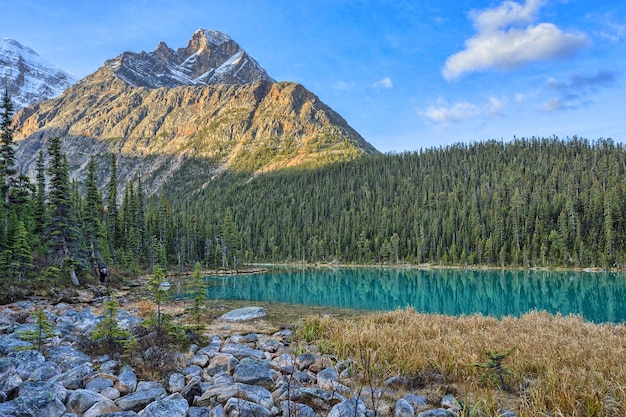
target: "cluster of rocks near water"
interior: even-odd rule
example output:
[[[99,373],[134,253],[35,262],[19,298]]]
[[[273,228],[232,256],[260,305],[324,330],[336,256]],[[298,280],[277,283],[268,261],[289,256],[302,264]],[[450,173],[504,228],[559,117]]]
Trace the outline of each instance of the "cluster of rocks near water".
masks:
[[[0,416],[69,417],[117,416],[122,417],[296,417],[328,416],[333,417],[368,417],[383,416],[406,417],[459,416],[460,405],[452,395],[443,396],[441,404],[433,405],[424,397],[407,391],[402,387],[403,377],[390,378],[378,387],[363,387],[353,378],[351,361],[341,361],[319,353],[311,346],[300,346],[297,354],[290,346],[291,330],[283,330],[271,335],[253,333],[226,337],[214,335],[206,346],[192,346],[189,352],[180,355],[182,367],[162,381],[140,381],[132,367],[107,356],[92,358],[75,348],[79,336],[89,334],[102,317],[94,315],[89,307],[77,309],[63,303],[47,307],[47,317],[55,323],[59,336],[48,342],[43,354],[33,348],[31,343],[19,339],[20,332],[33,324],[18,324],[14,319],[35,309],[33,302],[27,301],[4,306],[0,312]],[[120,309],[118,322],[122,328],[130,328],[139,324],[142,320]],[[516,416],[513,412],[502,410],[507,417]]]

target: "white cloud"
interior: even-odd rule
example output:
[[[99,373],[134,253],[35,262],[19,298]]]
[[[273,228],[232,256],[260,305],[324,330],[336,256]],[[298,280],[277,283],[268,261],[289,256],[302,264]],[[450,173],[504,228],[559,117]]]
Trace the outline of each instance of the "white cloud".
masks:
[[[569,56],[588,44],[588,36],[577,32],[565,32],[552,23],[535,23],[539,9],[544,5],[545,0],[528,0],[522,5],[516,2],[506,0],[499,7],[471,13],[470,17],[473,21],[478,34],[465,41],[465,49],[448,57],[442,70],[443,76],[450,81],[468,72],[493,68],[508,69],[515,68],[534,61],[541,60],[557,59]]]
[[[508,102],[506,98],[491,96],[488,103],[481,106],[465,101],[461,101],[450,103],[443,98],[439,98],[436,103],[430,106],[424,111],[418,113],[429,119],[439,123],[446,124],[484,116],[501,116],[503,111],[506,107]]]
[[[393,83],[391,78],[387,76],[382,79],[374,83],[373,86],[375,88],[379,88],[390,89],[393,87]]]
[[[456,102],[450,105],[448,102],[440,98],[436,104],[428,107],[422,114],[431,120],[442,123],[446,123],[455,122],[474,117],[480,113],[481,111],[479,107],[466,101]]]

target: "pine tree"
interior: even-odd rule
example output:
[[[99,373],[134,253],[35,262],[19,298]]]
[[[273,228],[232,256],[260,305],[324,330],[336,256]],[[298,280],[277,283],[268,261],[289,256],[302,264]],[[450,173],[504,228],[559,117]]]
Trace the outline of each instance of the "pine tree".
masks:
[[[75,268],[81,260],[81,243],[80,232],[72,200],[67,161],[61,150],[61,138],[51,138],[49,146],[50,163],[48,169],[50,175],[49,208],[47,217],[46,232],[48,244],[53,261],[57,264],[63,263],[69,273],[72,283],[76,286],[80,285]]]
[[[43,234],[44,225],[46,222],[46,193],[45,163],[43,150],[41,150],[36,161],[36,188],[33,206],[34,229],[33,232],[35,235],[40,236]]]
[[[97,186],[96,171],[96,167],[93,156],[89,160],[83,209],[83,233],[86,239],[88,249],[90,253],[91,263],[95,266],[98,259],[101,259],[101,251],[100,244],[103,238],[101,235],[104,209],[101,195]]]
[[[107,205],[106,209],[107,215],[107,224],[108,240],[111,251],[113,254],[120,246],[120,231],[119,216],[117,202],[117,166],[115,154],[111,154],[111,171],[108,189]]]
[[[10,191],[14,181],[14,177],[17,172],[15,168],[15,151],[13,147],[13,135],[14,131],[12,126],[13,106],[8,93],[8,89],[5,89],[0,106],[0,176],[2,179],[0,186],[0,192],[2,197],[4,218],[4,233],[6,236],[8,225],[8,219],[10,208]]]
[[[206,284],[202,276],[201,267],[199,262],[194,266],[194,271],[188,285],[189,295],[192,301],[191,316],[196,319],[196,324],[199,324],[202,314],[203,307],[206,300]]]
[[[19,332],[19,336],[22,340],[36,342],[37,350],[40,351],[45,340],[55,334],[54,324],[50,321],[42,307],[38,307],[35,311],[31,313],[31,319],[34,320],[34,329]]]

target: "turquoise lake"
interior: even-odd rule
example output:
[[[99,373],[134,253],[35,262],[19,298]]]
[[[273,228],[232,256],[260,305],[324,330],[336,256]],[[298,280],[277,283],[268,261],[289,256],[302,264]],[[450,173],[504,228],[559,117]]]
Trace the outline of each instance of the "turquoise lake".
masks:
[[[441,269],[341,268],[305,268],[301,269],[279,268],[263,274],[207,277],[207,298],[218,299],[284,303],[294,305],[379,311],[388,311],[412,306],[418,312],[457,315],[479,313],[496,317],[517,316],[532,310],[543,310],[551,313],[572,314],[579,315],[592,322],[626,323],[626,274],[603,272],[520,271]]]

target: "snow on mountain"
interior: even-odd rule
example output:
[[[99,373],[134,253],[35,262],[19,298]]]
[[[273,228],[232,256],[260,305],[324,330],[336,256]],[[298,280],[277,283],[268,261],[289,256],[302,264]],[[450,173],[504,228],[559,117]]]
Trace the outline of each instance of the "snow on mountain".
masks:
[[[77,81],[73,76],[55,65],[43,59],[33,50],[12,39],[4,38],[0,41],[0,87],[7,87],[13,103],[15,112],[34,103],[58,96],[67,88]]]
[[[154,88],[166,87],[171,88],[183,85],[193,86],[198,85],[223,84],[247,84],[262,80],[274,81],[260,65],[251,57],[233,40],[226,34],[212,30],[200,29],[195,32],[185,48],[174,50],[170,48],[163,42],[158,45],[156,50],[152,52],[125,52],[113,59],[106,61],[105,65],[109,66],[117,76],[131,86]]]

